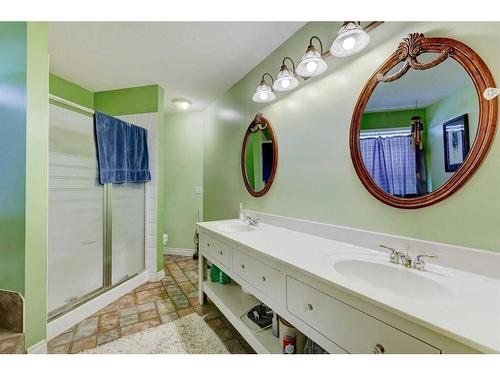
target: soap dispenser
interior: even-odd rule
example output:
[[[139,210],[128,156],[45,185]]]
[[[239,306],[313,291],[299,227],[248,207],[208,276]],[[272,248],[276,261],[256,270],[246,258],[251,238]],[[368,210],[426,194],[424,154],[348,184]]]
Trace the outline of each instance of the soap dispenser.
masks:
[[[242,222],[246,221],[245,220],[243,209],[243,203],[240,203],[239,218],[240,221]]]

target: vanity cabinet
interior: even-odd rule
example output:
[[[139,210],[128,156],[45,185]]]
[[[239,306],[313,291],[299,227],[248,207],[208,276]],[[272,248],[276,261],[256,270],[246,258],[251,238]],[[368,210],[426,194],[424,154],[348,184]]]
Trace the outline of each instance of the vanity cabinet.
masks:
[[[271,335],[271,330],[257,331],[251,329],[251,323],[243,324],[246,312],[260,301],[263,302],[330,353],[385,354],[404,354],[475,353],[476,351],[458,342],[422,326],[404,319],[371,303],[338,288],[330,283],[269,256],[264,256],[241,245],[227,241],[222,236],[200,230],[200,303],[204,304],[204,294],[208,295],[221,311],[256,351],[260,353],[281,353],[281,346],[279,340]],[[223,285],[205,280],[206,259],[215,264],[230,276],[233,280],[231,284]],[[243,292],[240,286],[250,292],[255,298]]]
[[[279,271],[259,261],[252,257],[247,255],[240,251],[233,250],[233,272],[254,287],[260,291],[272,300],[281,305],[284,304],[286,293],[286,282],[285,275]]]
[[[350,353],[374,353],[381,354],[385,353],[426,354],[440,354],[440,350],[401,331],[320,291],[291,277],[287,277],[287,294],[286,298],[287,310],[313,328],[341,346]]]
[[[220,241],[214,238],[209,236],[204,235],[200,237],[200,247],[201,251],[210,255],[215,261],[215,263],[220,263],[226,267],[231,268],[232,264],[232,248]]]

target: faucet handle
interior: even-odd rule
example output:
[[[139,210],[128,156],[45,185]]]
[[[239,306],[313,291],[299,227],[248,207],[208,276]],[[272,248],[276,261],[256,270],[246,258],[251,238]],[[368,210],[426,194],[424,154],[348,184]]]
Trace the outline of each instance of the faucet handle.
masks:
[[[403,254],[400,252],[391,247],[381,244],[382,245],[377,245],[381,248],[383,248],[391,251],[390,256],[389,254],[390,262],[397,264],[401,263],[401,258]]]
[[[421,258],[438,258],[438,255],[424,254],[420,254],[422,255],[417,255],[413,261],[413,267],[416,269],[420,270],[424,270],[426,262]]]
[[[378,247],[386,249],[391,251],[391,255],[398,253],[398,251],[391,247],[381,244],[379,245],[378,246]]]

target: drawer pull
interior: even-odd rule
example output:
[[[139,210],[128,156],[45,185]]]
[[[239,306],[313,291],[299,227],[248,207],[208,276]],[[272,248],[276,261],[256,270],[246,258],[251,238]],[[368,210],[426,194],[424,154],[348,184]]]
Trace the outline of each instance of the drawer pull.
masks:
[[[376,344],[373,349],[373,354],[384,354],[385,350],[385,348],[380,344]]]
[[[244,269],[245,267],[245,265],[243,264],[241,264],[241,268]]]
[[[261,278],[262,282],[265,282],[266,280],[265,276],[262,276]]]
[[[308,311],[312,311],[313,309],[313,305],[309,303],[310,304],[306,304],[305,306],[305,310]]]
[[[221,255],[224,253],[222,251],[218,251],[218,254]]]

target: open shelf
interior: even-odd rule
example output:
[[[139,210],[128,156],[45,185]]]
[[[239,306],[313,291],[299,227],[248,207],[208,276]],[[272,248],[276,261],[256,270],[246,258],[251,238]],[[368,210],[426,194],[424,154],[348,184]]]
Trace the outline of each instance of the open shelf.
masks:
[[[260,303],[256,298],[250,295],[243,293],[240,286],[232,280],[229,284],[222,285],[218,283],[209,281],[203,281],[203,290],[230,322],[240,333],[244,339],[248,342],[257,353],[269,353],[273,354],[282,353],[281,345],[278,338],[272,335],[270,328],[259,332],[259,327],[248,318],[246,314],[251,308]]]

